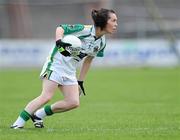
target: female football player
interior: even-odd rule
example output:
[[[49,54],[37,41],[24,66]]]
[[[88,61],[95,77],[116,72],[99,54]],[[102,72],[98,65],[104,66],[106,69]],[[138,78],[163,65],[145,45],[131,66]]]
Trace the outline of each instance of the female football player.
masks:
[[[54,114],[68,111],[73,109],[79,107],[79,94],[86,94],[83,86],[83,82],[92,62],[93,58],[97,56],[102,57],[106,45],[105,38],[105,34],[111,34],[115,32],[117,27],[117,16],[113,10],[105,9],[101,9],[99,10],[92,10],[92,13],[91,13],[94,25],[84,25],[80,24],[70,25],[64,24],[57,27],[56,32],[56,45],[52,50],[47,60],[44,65],[40,76],[42,80],[42,91],[40,95],[36,98],[29,102],[22,112],[20,114],[16,121],[11,125],[11,128],[16,129],[24,127],[26,121],[27,121],[31,118],[33,121],[35,127],[40,128],[44,127],[43,124],[43,118]],[[79,55],[73,57],[70,52],[66,50],[66,46],[67,47],[72,45],[70,43],[66,43],[62,41],[64,35],[70,34],[74,35],[80,39],[82,43],[82,49]],[[64,99],[56,102],[50,105],[46,105],[45,104],[49,102],[53,96],[57,88],[63,93]],[[80,72],[78,80],[77,81],[76,74],[76,67],[78,62],[82,60],[84,59]]]

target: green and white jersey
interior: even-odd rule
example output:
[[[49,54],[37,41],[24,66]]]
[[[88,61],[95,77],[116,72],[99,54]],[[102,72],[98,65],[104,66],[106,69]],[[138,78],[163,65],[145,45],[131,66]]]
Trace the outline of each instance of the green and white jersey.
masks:
[[[74,35],[80,39],[82,43],[82,48],[83,48],[82,52],[85,53],[90,56],[95,56],[102,57],[104,52],[104,49],[106,45],[105,39],[105,35],[101,37],[96,39],[95,36],[95,29],[93,25],[86,25],[78,24],[72,25],[62,24],[64,25],[60,25],[64,30],[64,35],[66,35],[70,34]]]
[[[48,70],[57,71],[61,73],[67,77],[68,77],[71,75],[75,75],[76,73],[76,69],[78,62],[82,60],[84,56],[103,57],[104,53],[104,49],[106,45],[105,36],[105,35],[99,38],[95,38],[95,27],[92,25],[87,25],[77,24],[73,25],[63,24],[59,26],[64,29],[64,35],[68,35],[70,34],[74,35],[80,39],[82,43],[82,54],[86,54],[84,55],[80,55],[76,57],[66,57],[61,54],[58,51],[57,47],[55,46],[50,53],[48,58],[44,66],[41,74]]]

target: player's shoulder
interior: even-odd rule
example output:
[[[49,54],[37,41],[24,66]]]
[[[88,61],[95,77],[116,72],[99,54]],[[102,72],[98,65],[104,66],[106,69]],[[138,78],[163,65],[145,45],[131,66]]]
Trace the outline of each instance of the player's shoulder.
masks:
[[[81,36],[85,37],[83,36],[89,36],[91,32],[93,26],[91,25],[82,24],[80,25],[84,28],[82,30],[78,30],[80,31],[73,33],[76,35],[80,37]]]
[[[84,28],[82,32],[86,34],[90,34],[92,32],[93,26],[94,25],[84,25]]]
[[[81,24],[77,24],[73,25],[83,30],[92,30],[93,25]]]
[[[63,33],[65,34],[69,34],[79,32],[84,30],[85,26],[82,24],[60,24],[62,25],[58,25],[63,28],[65,32]]]
[[[94,25],[84,25],[84,28],[91,29],[93,26]]]

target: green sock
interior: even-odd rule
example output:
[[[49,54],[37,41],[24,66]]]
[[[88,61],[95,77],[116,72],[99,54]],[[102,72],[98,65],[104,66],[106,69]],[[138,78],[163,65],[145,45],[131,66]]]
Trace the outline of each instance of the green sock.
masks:
[[[44,108],[45,112],[47,115],[48,116],[52,115],[53,113],[53,112],[50,105],[46,105]]]
[[[31,116],[27,111],[23,110],[20,114],[20,116],[24,121],[28,121],[31,117]]]

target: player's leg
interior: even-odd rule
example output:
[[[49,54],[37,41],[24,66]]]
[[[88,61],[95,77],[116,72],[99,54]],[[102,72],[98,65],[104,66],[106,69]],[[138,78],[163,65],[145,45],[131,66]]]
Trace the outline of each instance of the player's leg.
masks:
[[[55,113],[59,113],[71,110],[72,109],[77,108],[79,105],[79,93],[78,86],[77,84],[75,85],[67,85],[59,86],[59,88],[62,92],[64,96],[64,99],[56,102],[55,103],[51,105],[47,105],[43,108],[40,109],[35,112],[35,117],[39,118],[39,119],[43,119],[44,117],[53,115]],[[35,127],[42,128],[41,123],[38,123],[38,118],[36,121],[36,123]]]
[[[37,109],[41,107],[45,104],[50,101],[54,94],[56,89],[57,89],[58,85],[56,82],[49,80],[45,78],[43,80],[42,91],[41,95],[36,98],[29,103],[25,108],[25,110],[31,114],[33,114]]]
[[[53,96],[56,89],[58,85],[57,83],[46,79],[45,77],[43,80],[42,88],[42,92],[41,95],[36,98],[30,102],[29,102],[25,108],[20,114],[16,121],[15,121],[11,127],[12,128],[16,129],[17,128],[22,128],[24,126],[25,122],[29,120],[34,112],[39,108],[49,101],[52,97]]]
[[[64,112],[78,107],[80,103],[79,102],[79,92],[78,85],[66,85],[58,87],[60,88],[64,96],[64,99],[55,103],[51,105],[51,109],[52,109],[54,113]]]

